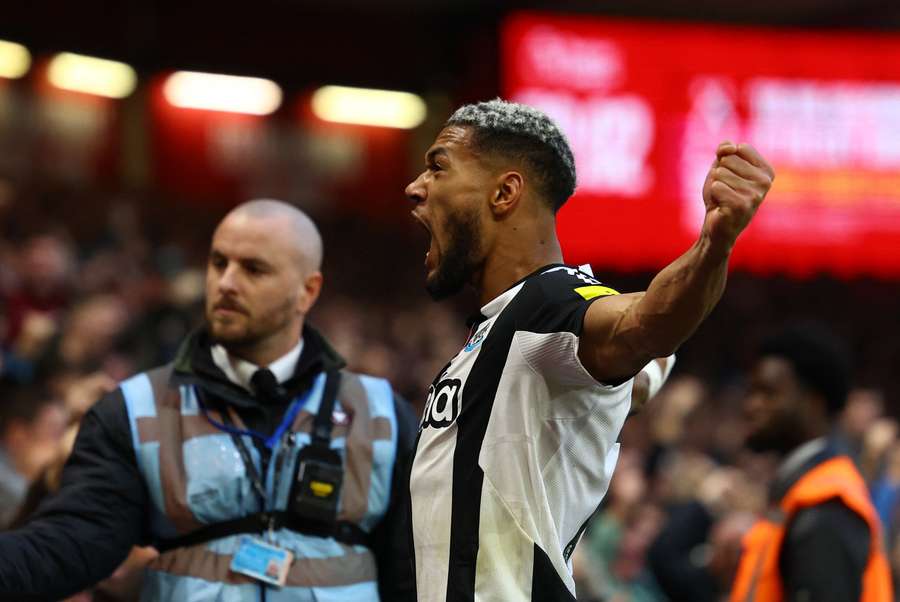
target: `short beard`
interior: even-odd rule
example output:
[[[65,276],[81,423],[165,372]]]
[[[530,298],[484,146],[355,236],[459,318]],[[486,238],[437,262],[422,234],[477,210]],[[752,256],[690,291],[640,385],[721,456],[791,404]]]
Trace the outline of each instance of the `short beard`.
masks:
[[[442,254],[434,276],[426,280],[426,290],[435,301],[442,300],[459,292],[468,283],[472,282],[473,276],[478,268],[481,244],[481,233],[476,211],[467,214],[463,212],[447,221],[447,237],[450,242]]]
[[[296,303],[295,299],[286,299],[282,305],[266,316],[267,320],[261,322],[258,318],[255,323],[250,321],[248,316],[248,325],[243,331],[232,334],[227,334],[227,328],[217,333],[208,314],[206,328],[212,342],[221,345],[232,354],[243,356],[257,348],[262,343],[287,327],[290,320],[289,315],[291,307]]]
[[[258,333],[247,331],[234,335],[221,333],[217,334],[213,324],[207,321],[207,330],[213,343],[221,345],[230,351],[236,351],[253,347],[266,337]]]

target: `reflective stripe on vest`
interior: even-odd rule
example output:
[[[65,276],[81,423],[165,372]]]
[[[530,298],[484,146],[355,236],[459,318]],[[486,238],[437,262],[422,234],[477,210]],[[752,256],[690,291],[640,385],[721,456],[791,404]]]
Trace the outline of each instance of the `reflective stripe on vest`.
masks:
[[[377,578],[375,560],[371,553],[359,552],[345,546],[345,553],[337,563],[334,558],[298,558],[292,564],[288,573],[286,583],[286,587],[332,587],[340,585],[350,585],[363,581],[373,581]],[[199,545],[188,548],[178,549],[161,556],[155,563],[154,569],[173,575],[201,578],[207,581],[234,584],[257,583],[251,577],[230,571],[232,555],[218,554]]]
[[[138,467],[146,483],[151,501],[151,531],[154,539],[165,539],[190,532],[202,526],[262,511],[232,438],[212,425],[201,410],[193,386],[170,386],[171,366],[135,376],[121,385],[130,421]],[[344,372],[335,407],[331,446],[344,457],[345,476],[339,506],[339,520],[352,521],[368,532],[381,520],[388,506],[396,451],[396,423],[392,389],[385,380]],[[295,558],[284,589],[322,587],[346,589],[347,599],[377,599],[375,560],[370,550],[361,546],[347,546],[330,539],[318,538],[280,529],[274,533],[275,543],[294,552]],[[152,565],[148,578],[152,580],[155,573],[165,577],[150,585],[154,592],[172,592],[171,582],[181,577],[179,596],[185,582],[219,583],[223,588],[245,586],[249,582],[227,570],[241,536],[230,536],[192,547],[173,550],[160,556]],[[287,504],[297,451],[307,443],[324,384],[324,373],[317,376],[306,403],[291,426],[292,436],[283,438],[276,447],[264,478],[268,499],[268,510],[283,510]],[[244,440],[258,471],[262,460],[248,435]],[[210,410],[209,416],[220,422],[218,413]]]
[[[783,584],[779,570],[778,562],[787,522],[801,509],[821,504],[836,498],[866,521],[871,535],[870,555],[863,576],[861,602],[893,602],[890,569],[883,550],[881,527],[864,482],[853,463],[847,457],[839,456],[823,462],[801,477],[788,491],[780,503],[780,511],[758,522],[743,539],[743,551],[729,602],[782,602],[784,598]]]

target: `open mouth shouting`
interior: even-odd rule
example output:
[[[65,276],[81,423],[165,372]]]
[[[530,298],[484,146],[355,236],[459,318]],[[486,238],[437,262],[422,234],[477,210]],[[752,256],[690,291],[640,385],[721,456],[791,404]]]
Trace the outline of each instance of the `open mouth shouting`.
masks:
[[[429,237],[429,245],[425,255],[424,264],[429,273],[436,268],[439,257],[439,253],[436,238],[429,224],[420,216],[414,213],[413,216],[425,230]]]

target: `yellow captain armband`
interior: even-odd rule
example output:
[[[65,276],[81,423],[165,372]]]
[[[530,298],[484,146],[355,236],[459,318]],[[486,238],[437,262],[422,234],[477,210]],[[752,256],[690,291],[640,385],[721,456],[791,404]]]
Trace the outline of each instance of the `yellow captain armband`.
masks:
[[[589,300],[601,296],[618,295],[619,292],[609,287],[597,285],[593,285],[589,286],[585,286],[576,288],[573,290],[580,295],[586,300]]]

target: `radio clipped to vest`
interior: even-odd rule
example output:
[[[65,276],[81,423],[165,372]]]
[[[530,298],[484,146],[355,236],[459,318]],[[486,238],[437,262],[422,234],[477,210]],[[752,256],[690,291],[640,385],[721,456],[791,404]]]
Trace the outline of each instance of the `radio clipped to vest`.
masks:
[[[264,511],[235,519],[207,525],[193,532],[174,538],[157,542],[156,546],[160,553],[176,548],[194,545],[227,536],[245,533],[259,533],[285,528],[301,533],[321,537],[330,537],[345,544],[371,546],[368,534],[356,524],[336,519],[343,481],[344,467],[340,455],[330,447],[333,411],[341,378],[340,371],[327,372],[320,405],[314,420],[310,443],[298,452],[286,510],[265,511],[266,496],[261,477],[256,470],[246,446],[231,424],[225,424],[246,467],[248,476],[263,505]],[[223,417],[228,421],[227,414],[223,412]]]
[[[289,496],[288,512],[295,516],[331,524],[336,520],[344,472],[342,459],[338,453],[330,447],[330,442],[332,427],[332,414],[340,379],[340,372],[328,373],[319,409],[314,420],[310,444],[301,449],[297,457],[292,485]]]

